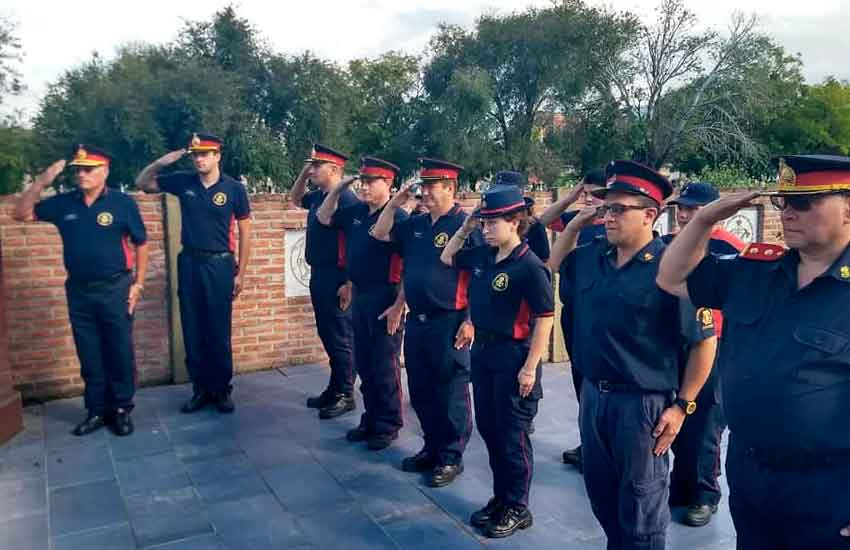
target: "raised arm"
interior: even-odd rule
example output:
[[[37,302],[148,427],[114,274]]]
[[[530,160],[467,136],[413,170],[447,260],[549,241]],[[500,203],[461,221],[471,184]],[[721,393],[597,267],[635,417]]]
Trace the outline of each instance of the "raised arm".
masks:
[[[597,215],[597,207],[592,207],[583,209],[574,217],[559,236],[552,248],[549,260],[547,264],[551,271],[554,273],[558,271],[565,257],[576,248],[579,235],[582,229],[592,224]]]
[[[746,192],[729,196],[713,202],[699,210],[692,219],[677,235],[665,251],[660,264],[656,282],[658,286],[669,293],[685,299],[689,299],[686,282],[688,277],[706,255],[711,232],[715,225],[741,209],[752,205],[752,201],[761,194],[757,192]]]
[[[137,176],[135,182],[136,187],[146,193],[155,193],[160,191],[156,179],[159,172],[164,168],[176,162],[186,154],[186,149],[179,149],[166,154],[144,168]]]
[[[300,206],[303,198],[306,193],[307,181],[308,183],[311,163],[307,162],[303,166],[301,171],[293,184],[289,194],[292,202],[296,205]]]
[[[335,188],[330,191],[320,206],[317,212],[317,220],[323,225],[327,226],[331,225],[334,215],[338,208],[339,200],[342,193],[349,188],[352,183],[358,179],[357,175],[343,179]]]
[[[441,262],[451,267],[453,264],[454,258],[458,251],[462,249],[466,240],[469,236],[479,225],[478,219],[473,216],[468,216],[461,227],[455,233],[444,248],[440,257]]]
[[[50,185],[64,168],[66,163],[66,160],[58,160],[53,163],[44,171],[37,176],[28,189],[24,191],[15,203],[12,216],[15,221],[24,222],[35,220],[34,208],[39,199],[40,195],[44,188]]]
[[[574,187],[566,196],[551,204],[538,218],[539,222],[545,227],[547,227],[560,217],[571,205],[577,201],[584,189],[583,183]]]
[[[372,229],[371,234],[375,239],[383,241],[390,241],[395,219],[395,214],[396,210],[406,204],[412,194],[412,188],[415,183],[414,181],[407,181],[399,190],[386,205]]]

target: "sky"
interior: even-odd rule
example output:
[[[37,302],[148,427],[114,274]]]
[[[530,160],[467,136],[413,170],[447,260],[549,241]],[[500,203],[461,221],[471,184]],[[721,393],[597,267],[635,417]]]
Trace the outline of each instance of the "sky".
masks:
[[[133,42],[164,43],[172,40],[185,21],[209,20],[216,11],[230,3],[260,31],[274,50],[281,53],[297,53],[309,50],[324,58],[340,62],[363,57],[372,57],[390,49],[421,54],[440,22],[473,26],[476,17],[484,13],[505,13],[523,9],[531,5],[547,6],[550,0],[326,0],[269,2],[265,0],[147,0],[136,2],[90,0],[84,3],[50,0],[3,0],[0,13],[16,22],[25,57],[20,69],[28,91],[8,103],[11,107],[23,109],[26,116],[34,114],[49,84],[57,80],[65,70],[85,62],[96,50],[102,57],[111,58],[119,45]],[[759,15],[761,27],[788,51],[802,55],[805,76],[809,82],[819,82],[827,76],[850,80],[850,66],[845,57],[850,50],[850,0],[810,0],[806,2],[782,0],[689,0],[688,7],[697,14],[703,24],[721,31],[726,28],[733,12],[738,10]],[[603,4],[616,10],[629,10],[646,20],[651,20],[657,0],[608,0]],[[600,0],[586,0],[591,4],[600,4]]]

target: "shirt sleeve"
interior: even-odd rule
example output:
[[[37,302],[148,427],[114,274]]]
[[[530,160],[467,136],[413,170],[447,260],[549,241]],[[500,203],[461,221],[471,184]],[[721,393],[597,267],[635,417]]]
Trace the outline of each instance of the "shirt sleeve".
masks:
[[[334,213],[331,220],[330,227],[342,229],[344,231],[348,230],[355,213],[356,206],[351,206],[343,207],[339,204],[337,209]]]
[[[34,208],[35,220],[57,224],[64,213],[64,206],[61,195],[57,195],[38,202]]]
[[[313,190],[308,192],[302,197],[301,202],[301,207],[308,210],[311,208],[317,196],[317,191]]]
[[[550,254],[550,246],[547,233],[543,225],[534,220],[529,227],[527,238],[527,242],[531,251],[535,253],[542,262],[548,261]]]
[[[393,226],[391,232],[391,240],[399,244],[400,249],[404,248],[412,235],[413,225],[418,216],[410,216],[410,217],[403,219],[394,218]]]
[[[453,266],[459,269],[471,270],[482,265],[488,251],[489,247],[485,245],[486,246],[480,246],[463,248],[457,252],[453,258]]]
[[[732,275],[736,257],[728,256],[716,256],[712,254],[707,254],[686,280],[689,297],[692,303],[696,306],[722,310],[729,295],[732,281]]]
[[[549,270],[540,262],[534,262],[528,271],[524,291],[524,298],[530,309],[534,317],[550,317],[554,315],[554,291]]]
[[[144,244],[147,240],[146,230],[138,205],[134,199],[128,197],[128,219],[127,228],[130,238],[135,245],[139,245]]]
[[[680,325],[683,339],[688,346],[698,343],[715,335],[715,328],[713,315],[711,309],[703,307],[697,308],[692,305],[688,299],[679,299]]]
[[[249,219],[251,212],[250,207],[250,203],[247,191],[246,186],[239,182],[234,180],[234,184],[236,188],[235,195],[234,208],[233,213],[237,220]]]
[[[173,194],[179,194],[186,186],[191,176],[186,172],[174,172],[174,173],[162,175],[158,175],[156,178],[157,185],[161,191]]]
[[[476,228],[467,238],[464,244],[464,247],[475,247],[486,246],[486,242],[480,229],[481,228]]]
[[[350,188],[344,191],[340,196],[338,204],[340,208],[344,208],[358,204],[361,202]]]
[[[578,210],[572,210],[563,213],[555,220],[549,225],[549,229],[557,232],[561,232],[565,229],[567,224],[578,214]]]

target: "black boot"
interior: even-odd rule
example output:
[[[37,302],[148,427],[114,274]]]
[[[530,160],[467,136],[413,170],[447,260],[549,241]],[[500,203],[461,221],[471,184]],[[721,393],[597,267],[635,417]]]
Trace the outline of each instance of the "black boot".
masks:
[[[582,468],[582,455],[581,444],[579,446],[573,449],[568,450],[564,451],[562,457],[564,464],[576,466],[581,472]]]
[[[392,433],[372,434],[367,439],[367,448],[374,451],[382,450],[388,447],[392,442],[398,438],[397,431]]]
[[[72,434],[76,436],[84,436],[94,432],[107,425],[103,416],[89,413],[86,419],[75,427],[72,431]]]
[[[717,505],[706,505],[694,505],[688,506],[684,520],[684,524],[694,527],[700,527],[708,524],[711,520],[713,514],[717,512]]]
[[[126,409],[120,408],[115,411],[113,425],[114,433],[119,436],[128,436],[134,432],[134,426],[130,416],[130,411]]]
[[[331,401],[334,395],[330,388],[326,388],[321,394],[317,396],[313,396],[308,398],[306,404],[308,408],[313,408],[320,409],[326,407]]]
[[[424,472],[433,469],[436,464],[435,460],[424,448],[415,455],[403,459],[401,467],[404,472]]]
[[[359,442],[366,441],[369,437],[369,432],[362,424],[357,427],[348,431],[346,435],[346,440],[353,442]]]
[[[512,535],[517,529],[525,529],[532,526],[533,522],[533,518],[530,512],[527,508],[520,508],[512,506],[506,506],[501,509],[497,515],[485,530],[486,537],[495,538],[503,538]]]
[[[199,411],[212,401],[208,392],[204,390],[196,390],[191,397],[181,408],[181,412],[188,414]]]
[[[483,508],[472,513],[470,520],[471,525],[478,528],[484,528],[498,515],[497,512],[501,509],[502,505],[494,496]]]
[[[342,415],[348,412],[355,410],[356,406],[355,400],[352,396],[345,394],[332,394],[332,399],[327,405],[319,410],[319,419],[331,419]]]
[[[450,465],[440,465],[434,468],[429,477],[428,481],[428,485],[432,487],[443,487],[448,485],[454,481],[463,471],[464,467],[462,463],[458,464]]]
[[[213,399],[215,405],[219,412],[226,414],[230,414],[234,412],[235,406],[231,398],[231,389],[229,388],[225,390],[214,394]]]

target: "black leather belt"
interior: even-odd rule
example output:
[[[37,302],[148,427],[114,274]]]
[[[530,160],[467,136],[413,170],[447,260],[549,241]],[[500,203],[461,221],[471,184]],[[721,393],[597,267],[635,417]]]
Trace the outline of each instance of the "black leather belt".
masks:
[[[844,450],[832,450],[819,453],[809,451],[789,449],[746,448],[746,454],[762,466],[776,470],[784,471],[807,470],[826,467],[850,465],[850,449]]]
[[[409,317],[411,316],[421,323],[425,323],[446,317],[452,314],[456,314],[461,313],[462,310],[436,310],[428,313],[410,311]]]
[[[645,389],[633,384],[616,382],[612,382],[605,380],[598,381],[589,381],[592,385],[596,387],[600,393],[628,393],[651,394],[674,394],[674,390],[665,391],[651,390]]]
[[[521,343],[523,340],[518,340],[508,336],[494,332],[481,329],[475,329],[475,343],[485,346],[493,346],[501,344],[514,342]]]
[[[130,272],[128,271],[122,271],[103,279],[84,281],[69,279],[71,284],[80,288],[95,288],[109,285],[118,281],[125,276],[129,276]]]
[[[221,258],[229,257],[233,255],[231,251],[213,251],[193,248],[184,246],[182,251],[188,255],[193,257],[210,259]]]

